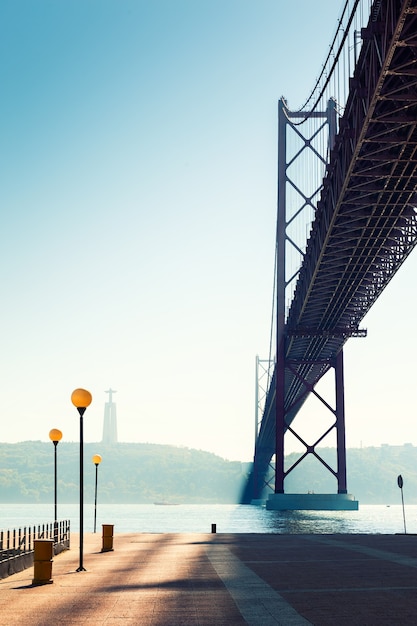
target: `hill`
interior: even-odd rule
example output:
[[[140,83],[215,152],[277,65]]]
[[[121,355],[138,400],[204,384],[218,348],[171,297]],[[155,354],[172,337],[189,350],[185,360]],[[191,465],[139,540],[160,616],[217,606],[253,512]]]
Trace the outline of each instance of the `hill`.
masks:
[[[84,487],[85,501],[94,501],[95,467],[91,457],[98,453],[103,457],[98,472],[98,491],[100,502],[117,503],[151,503],[157,501],[197,503],[229,503],[238,501],[243,477],[242,463],[227,461],[211,453],[168,445],[121,443],[110,446],[89,443],[84,445]],[[53,502],[54,484],[54,452],[52,442],[28,441],[14,444],[0,443],[0,499],[4,502]],[[58,499],[62,502],[77,502],[79,497],[79,443],[61,442],[57,448]]]
[[[182,503],[238,503],[241,491],[250,469],[250,463],[231,462],[208,452],[168,445],[121,443],[111,446],[89,443],[84,445],[84,490],[86,502],[94,500],[95,467],[91,459],[96,452],[102,456],[98,474],[98,501],[105,503],[151,503],[159,501]],[[348,489],[362,504],[400,504],[401,497],[396,478],[400,473],[404,479],[404,496],[407,504],[417,504],[417,447],[407,444],[401,446],[388,446],[349,449],[347,453]],[[29,441],[15,444],[0,443],[0,498],[2,502],[48,503],[53,501],[53,479],[54,465],[53,444],[49,442]],[[308,491],[336,493],[336,480],[311,454],[286,479],[285,487],[287,492],[304,493]],[[61,442],[58,446],[58,498],[60,502],[77,502],[79,497],[79,443]],[[330,447],[319,452],[330,466],[335,467],[336,451]],[[295,453],[286,456],[286,468],[293,464],[299,456]]]

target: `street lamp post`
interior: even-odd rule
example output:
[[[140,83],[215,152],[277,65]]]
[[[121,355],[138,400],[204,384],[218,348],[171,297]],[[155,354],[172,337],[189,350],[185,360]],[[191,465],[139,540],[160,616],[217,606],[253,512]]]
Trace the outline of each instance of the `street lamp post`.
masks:
[[[53,442],[54,446],[54,521],[56,525],[57,519],[57,446],[59,442],[62,438],[62,432],[57,429],[52,429],[49,433],[49,439]]]
[[[77,409],[80,416],[80,501],[79,514],[80,518],[79,529],[79,566],[76,571],[85,571],[83,564],[83,507],[84,503],[83,484],[83,416],[87,407],[92,403],[92,396],[89,391],[82,389],[75,389],[70,397],[73,404]]]
[[[94,533],[96,533],[96,522],[97,502],[97,494],[98,472],[98,467],[102,460],[102,459],[101,455],[97,454],[95,454],[92,458],[92,460],[95,465],[95,493],[94,514]]]

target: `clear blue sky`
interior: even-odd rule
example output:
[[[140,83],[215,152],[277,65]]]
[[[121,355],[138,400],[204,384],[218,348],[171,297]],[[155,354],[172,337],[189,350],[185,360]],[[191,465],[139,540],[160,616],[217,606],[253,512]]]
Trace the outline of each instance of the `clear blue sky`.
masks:
[[[69,400],[73,388],[86,387],[94,396],[84,420],[86,441],[100,441],[106,388],[116,389],[119,440],[175,444],[208,450],[230,459],[250,460],[253,453],[256,354],[267,358],[271,309],[276,217],[277,101],[284,94],[291,109],[302,104],[316,78],[327,53],[342,3],[335,0],[301,0],[295,4],[280,0],[3,0],[0,5],[0,124],[1,282],[2,288],[0,374],[2,401],[1,441],[46,440],[51,427],[61,428],[65,440],[78,440],[78,415]],[[412,295],[406,287],[413,263],[411,258],[368,319],[369,339],[356,341],[346,352],[347,419],[348,445],[415,442],[413,380],[408,346],[405,355],[400,353],[399,333],[412,334]],[[398,325],[397,316],[406,312],[406,319]]]

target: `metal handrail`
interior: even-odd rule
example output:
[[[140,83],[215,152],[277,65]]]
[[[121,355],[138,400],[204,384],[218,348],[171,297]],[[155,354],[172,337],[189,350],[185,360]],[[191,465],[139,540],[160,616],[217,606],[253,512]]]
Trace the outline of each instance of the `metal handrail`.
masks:
[[[0,530],[0,563],[9,559],[33,552],[34,548],[34,541],[40,539],[52,539],[54,542],[54,552],[56,553],[64,549],[68,549],[70,545],[70,520],[61,520],[54,522],[15,529]]]

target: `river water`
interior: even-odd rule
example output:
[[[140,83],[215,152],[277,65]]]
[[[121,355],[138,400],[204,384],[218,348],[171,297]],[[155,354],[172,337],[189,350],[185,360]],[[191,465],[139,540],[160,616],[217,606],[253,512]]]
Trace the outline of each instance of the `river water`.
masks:
[[[98,504],[96,511],[96,529],[101,533],[101,524],[114,524],[114,533],[121,532],[181,533],[194,532],[211,533],[212,524],[216,524],[217,533],[360,533],[380,534],[409,533],[417,534],[417,505],[405,506],[404,511],[401,505],[360,505],[359,511],[336,512],[330,511],[267,511],[264,507],[244,505],[142,505],[129,504],[123,505]],[[2,503],[0,510],[0,529],[8,529],[28,527],[53,521],[54,509],[53,504],[43,504],[31,505]],[[58,504],[58,519],[70,519],[71,529],[76,532],[79,528],[79,504]],[[94,528],[94,505],[84,505],[84,532],[92,532]]]

